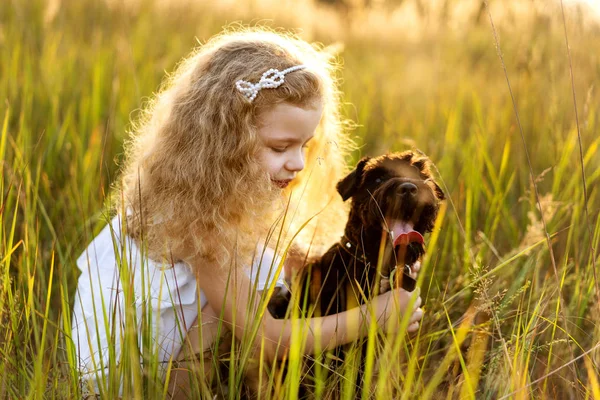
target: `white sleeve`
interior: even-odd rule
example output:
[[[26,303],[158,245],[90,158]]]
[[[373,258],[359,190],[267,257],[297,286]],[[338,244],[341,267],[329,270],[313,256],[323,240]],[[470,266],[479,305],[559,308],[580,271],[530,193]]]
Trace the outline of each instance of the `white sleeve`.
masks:
[[[256,252],[252,265],[248,272],[252,281],[256,283],[258,291],[267,289],[270,284],[274,282],[276,287],[281,287],[285,285],[284,276],[284,270],[281,257],[277,255],[273,249],[259,245]]]

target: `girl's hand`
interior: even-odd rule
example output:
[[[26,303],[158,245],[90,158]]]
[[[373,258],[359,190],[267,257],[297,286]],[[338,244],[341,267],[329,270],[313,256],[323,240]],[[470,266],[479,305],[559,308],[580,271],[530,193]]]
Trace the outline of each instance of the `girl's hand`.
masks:
[[[422,300],[419,295],[420,291],[418,288],[412,292],[408,292],[401,288],[396,288],[381,295],[373,300],[376,312],[377,320],[378,325],[387,333],[394,333],[398,331],[402,317],[405,313],[410,312],[407,332],[415,332],[419,327],[419,322],[422,318],[424,313],[420,307]]]
[[[421,267],[421,262],[419,261],[417,261],[412,265],[411,270],[410,277],[411,277],[416,280],[418,276],[418,273]]]
[[[387,277],[383,277],[380,281],[380,287],[379,292],[382,293],[389,291],[391,287],[390,279]],[[410,268],[410,272],[409,276],[414,279],[416,280],[418,276],[418,273],[421,267],[421,265],[420,261],[416,261]],[[402,268],[399,269],[402,270]]]

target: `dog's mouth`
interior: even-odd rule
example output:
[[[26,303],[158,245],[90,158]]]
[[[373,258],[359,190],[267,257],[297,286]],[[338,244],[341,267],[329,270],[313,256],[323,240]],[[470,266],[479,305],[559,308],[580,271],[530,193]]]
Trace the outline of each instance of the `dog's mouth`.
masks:
[[[411,222],[407,222],[400,220],[393,220],[389,227],[393,238],[393,243],[394,247],[401,246],[406,246],[411,243],[415,243],[424,244],[424,239],[422,235],[418,232],[414,230],[414,224]]]
[[[414,264],[423,251],[424,239],[421,233],[414,230],[414,223],[400,220],[392,220],[389,225],[389,229],[392,236],[392,241],[396,258],[396,265]]]

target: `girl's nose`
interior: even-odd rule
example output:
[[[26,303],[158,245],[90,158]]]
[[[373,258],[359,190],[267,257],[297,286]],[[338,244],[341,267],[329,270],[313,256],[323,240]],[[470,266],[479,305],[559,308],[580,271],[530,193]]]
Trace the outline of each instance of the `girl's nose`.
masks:
[[[299,151],[294,153],[288,160],[286,164],[286,169],[290,170],[288,171],[298,172],[304,169],[305,164],[304,161],[304,156],[302,150]]]

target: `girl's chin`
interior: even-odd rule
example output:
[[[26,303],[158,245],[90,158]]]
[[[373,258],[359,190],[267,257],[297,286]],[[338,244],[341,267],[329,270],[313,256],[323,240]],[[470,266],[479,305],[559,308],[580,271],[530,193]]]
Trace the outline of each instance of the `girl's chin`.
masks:
[[[289,184],[292,181],[290,180],[273,180],[272,178],[271,182],[276,186],[282,189],[286,188]]]

